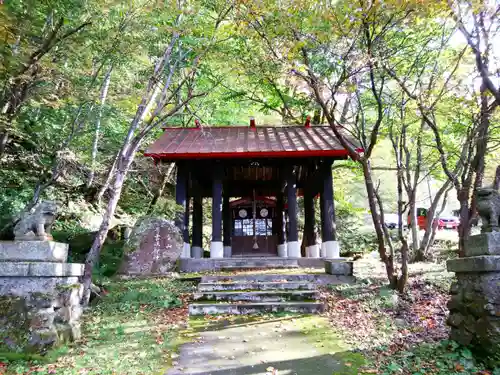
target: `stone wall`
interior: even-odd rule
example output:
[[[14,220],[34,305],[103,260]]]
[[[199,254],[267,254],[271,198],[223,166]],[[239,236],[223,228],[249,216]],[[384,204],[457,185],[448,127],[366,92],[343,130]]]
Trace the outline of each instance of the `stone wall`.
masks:
[[[485,233],[470,238],[466,246],[466,257],[447,261],[448,270],[456,273],[456,280],[452,285],[450,290],[451,298],[447,305],[450,311],[447,323],[451,328],[450,338],[469,347],[478,356],[483,358],[493,367],[500,365],[500,255],[480,255],[484,254],[491,254],[493,247],[490,239],[497,234]],[[477,245],[483,244],[483,250]],[[500,249],[497,243],[494,247]]]
[[[42,353],[50,348],[63,342],[77,340],[80,336],[80,318],[82,314],[81,300],[83,289],[80,278],[83,274],[83,264],[76,264],[66,263],[67,257],[67,245],[50,241],[15,241],[13,242],[0,242],[0,351],[26,351]]]

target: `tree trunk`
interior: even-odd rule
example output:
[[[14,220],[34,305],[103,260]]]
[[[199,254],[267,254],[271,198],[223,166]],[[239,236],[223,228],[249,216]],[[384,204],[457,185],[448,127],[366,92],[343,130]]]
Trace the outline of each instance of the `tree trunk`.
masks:
[[[489,131],[491,111],[497,106],[490,105],[488,99],[488,92],[483,82],[480,94],[481,104],[479,124],[477,130],[477,135],[475,145],[475,154],[469,170],[460,190],[457,192],[458,199],[460,203],[459,247],[459,257],[465,256],[465,243],[469,238],[471,230],[471,219],[475,213],[476,209],[475,192],[482,184],[485,164],[484,160],[487,149],[489,137]],[[474,183],[472,183],[472,177],[475,173]]]
[[[86,257],[85,266],[85,270],[83,279],[84,291],[84,295],[82,300],[84,305],[88,304],[90,296],[90,288],[92,277],[92,273],[94,266],[99,259],[100,255],[100,252],[105,241],[120,197],[128,170],[133,161],[133,160],[138,147],[137,145],[124,155],[118,161],[118,166],[112,187],[110,190],[110,196],[105,213],[104,213],[102,222],[91,247]]]
[[[150,215],[153,212],[156,205],[159,199],[162,196],[168,180],[169,175],[168,172],[163,175],[162,180],[160,185],[156,191],[153,197],[147,210],[146,215]]]
[[[385,239],[380,216],[378,212],[376,194],[372,176],[370,162],[366,160],[361,160],[360,162],[362,166],[365,182],[369,205],[378,243],[378,250],[381,260],[385,266],[390,288],[396,288],[397,284],[397,276],[394,267],[394,258],[391,256],[387,256],[385,245]]]
[[[439,221],[435,220],[432,226],[429,241],[429,248],[433,246],[434,244],[435,238],[438,228],[438,222]],[[439,217],[442,213],[446,207],[448,196],[449,193],[452,188],[451,184],[446,190],[444,194],[443,200],[440,208],[436,216]]]
[[[97,116],[92,149],[91,160],[91,167],[90,172],[87,183],[87,188],[90,188],[92,186],[95,174],[96,162],[101,124],[102,114],[103,110],[106,100],[111,79],[112,70],[114,69],[112,63],[106,73],[102,87],[100,98],[100,107]]]
[[[402,146],[401,144],[399,150],[396,144],[394,148],[396,152],[396,160],[399,170],[397,174],[398,207],[398,237],[401,242],[401,275],[397,281],[397,289],[400,293],[404,292],[408,278],[408,258],[409,249],[408,242],[403,229],[404,228],[403,219],[405,204],[403,198],[403,167],[401,162],[402,154]],[[410,207],[413,203],[413,213],[415,214],[415,203],[414,194],[415,190],[414,189],[411,195],[410,193]],[[412,215],[412,222],[417,215]]]
[[[119,150],[114,160],[112,165],[108,171],[105,180],[103,184],[96,195],[94,203],[98,205],[100,204],[113,179],[115,171],[117,159],[121,151]],[[145,117],[151,110],[153,105],[161,91],[160,85],[155,86],[150,99],[145,106],[144,110],[140,113],[140,117],[138,123],[142,123]]]
[[[99,206],[101,202],[104,195],[107,191],[113,179],[114,173],[115,175],[116,166],[120,153],[118,150],[117,154],[114,159],[113,163],[107,173],[106,178],[106,179],[99,190],[95,198],[95,203]]]
[[[410,224],[412,236],[412,250],[416,252],[419,248],[419,239],[420,241],[419,234],[419,229],[417,219],[417,209],[416,205],[415,198],[413,195],[410,199],[409,206]]]
[[[4,155],[7,143],[8,143],[9,138],[9,134],[5,131],[1,134],[0,135],[0,158]]]
[[[431,240],[433,231],[435,233],[437,226],[437,221],[435,221],[437,207],[440,201],[442,196],[451,188],[451,180],[448,179],[440,188],[432,200],[431,205],[427,212],[427,221],[425,231],[422,240],[418,249],[414,255],[414,261],[423,261],[425,260],[432,245],[432,241]]]
[[[495,173],[495,175],[493,183],[493,188],[494,190],[498,190],[500,187],[500,166],[497,166]]]

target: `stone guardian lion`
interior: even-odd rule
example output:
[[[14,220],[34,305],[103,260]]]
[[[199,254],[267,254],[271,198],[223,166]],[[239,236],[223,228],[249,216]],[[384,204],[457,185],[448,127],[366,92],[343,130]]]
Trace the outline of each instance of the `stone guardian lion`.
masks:
[[[36,205],[30,210],[22,214],[20,220],[15,224],[14,231],[15,240],[28,241],[41,241],[54,240],[50,232],[51,227],[56,217],[58,206],[56,202],[52,201],[42,201]]]
[[[482,233],[489,232],[495,232],[500,230],[499,226],[500,210],[500,196],[497,190],[490,188],[478,188],[476,191],[477,211],[482,221]]]

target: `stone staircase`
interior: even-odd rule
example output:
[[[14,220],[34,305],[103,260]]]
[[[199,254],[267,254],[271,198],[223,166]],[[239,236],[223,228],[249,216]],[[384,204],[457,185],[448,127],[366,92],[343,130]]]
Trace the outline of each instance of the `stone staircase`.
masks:
[[[235,314],[234,315],[283,312],[306,313],[319,313],[323,310],[323,306],[319,299],[318,287],[322,285],[351,283],[355,280],[345,269],[352,269],[352,264],[337,274],[244,274],[228,276],[203,276],[198,286],[198,290],[194,295],[194,303],[189,305],[189,315]]]

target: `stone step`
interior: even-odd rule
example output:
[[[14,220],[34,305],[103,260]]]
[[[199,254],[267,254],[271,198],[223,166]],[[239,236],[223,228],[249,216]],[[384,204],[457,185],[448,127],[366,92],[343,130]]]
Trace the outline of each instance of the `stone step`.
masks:
[[[257,282],[302,282],[315,283],[320,285],[329,284],[333,284],[350,283],[354,281],[354,277],[350,276],[322,274],[318,273],[314,274],[264,274],[244,274],[221,276],[212,275],[202,276],[201,283],[207,283],[230,282],[238,283]]]
[[[319,298],[319,293],[313,290],[299,291],[256,291],[246,292],[242,291],[232,292],[217,292],[195,293],[193,297],[198,301],[202,300],[207,301],[243,301],[266,302],[276,302],[295,301],[314,300]]]
[[[231,291],[240,291],[285,290],[316,290],[317,285],[313,283],[300,281],[296,282],[255,282],[250,281],[246,282],[228,282],[202,283],[198,284],[198,292]]]
[[[270,269],[270,267],[269,266],[265,265],[251,265],[246,264],[242,265],[228,266],[223,266],[219,268],[219,270],[224,271],[236,271],[255,270],[259,270]],[[271,267],[273,269],[296,269],[301,268],[297,265],[291,264],[279,264]]]
[[[260,303],[197,303],[189,305],[189,315],[193,316],[202,315],[228,314],[239,315],[243,315],[265,313],[277,313],[281,312],[302,313],[319,313],[323,311],[323,304],[316,302],[262,302]]]
[[[234,257],[232,258],[203,258],[199,259],[193,258],[180,258],[178,268],[180,272],[192,272],[213,271],[224,270],[247,269],[263,269],[286,268],[297,268],[301,267],[310,268],[319,268],[324,269],[325,265],[323,258],[293,258],[271,257]]]

